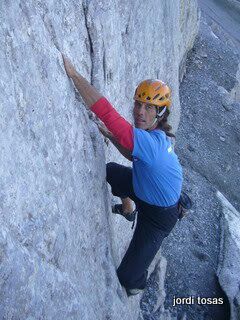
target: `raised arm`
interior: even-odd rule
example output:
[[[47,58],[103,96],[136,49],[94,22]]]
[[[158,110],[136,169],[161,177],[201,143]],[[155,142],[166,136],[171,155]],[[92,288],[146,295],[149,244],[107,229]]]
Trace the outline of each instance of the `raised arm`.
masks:
[[[107,128],[113,135],[115,139],[115,142],[119,144],[126,149],[132,152],[133,148],[133,129],[132,125],[125,120],[113,107],[108,101],[108,100],[101,95],[88,81],[77,72],[69,60],[63,55],[63,59],[65,68],[68,76],[72,79],[75,85],[82,97],[88,108],[97,115],[98,118],[105,124]]]
[[[72,64],[69,59],[68,59],[63,55],[62,55],[66,72],[69,77],[73,80],[75,86],[79,92],[87,106],[90,109],[92,105],[98,101],[102,96],[97,90],[94,86],[93,86],[82,76],[78,73]]]

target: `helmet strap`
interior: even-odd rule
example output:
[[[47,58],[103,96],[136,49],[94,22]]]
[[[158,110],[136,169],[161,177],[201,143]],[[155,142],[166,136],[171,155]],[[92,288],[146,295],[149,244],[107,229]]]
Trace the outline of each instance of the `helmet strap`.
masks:
[[[166,110],[166,105],[161,112],[158,112],[158,107],[157,109],[157,113],[155,118],[153,122],[149,128],[145,130],[150,130],[156,123],[159,118],[163,115]]]
[[[158,110],[157,112],[157,116],[158,118],[162,116],[166,110],[166,106],[165,106],[162,111],[158,113]]]
[[[147,131],[151,129],[162,115],[163,115],[167,108],[166,105],[161,112],[158,112],[158,106],[157,109],[157,114],[154,120],[153,121],[153,122],[149,128],[145,130],[147,130]]]
[[[149,128],[146,130],[149,130],[154,126],[158,119],[156,116],[153,122]]]

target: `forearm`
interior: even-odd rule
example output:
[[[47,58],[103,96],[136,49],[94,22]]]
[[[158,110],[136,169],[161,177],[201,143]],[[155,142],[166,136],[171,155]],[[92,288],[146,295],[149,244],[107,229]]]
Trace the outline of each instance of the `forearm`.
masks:
[[[97,115],[97,116],[106,126],[110,132],[112,132],[116,139],[118,146],[116,146],[118,149],[122,147],[131,150],[133,149],[133,129],[132,125],[125,120],[113,107],[107,100],[107,99],[100,94],[97,89],[93,86],[82,76],[78,73],[68,58],[63,54],[62,55],[65,69],[67,74],[72,80],[75,86],[79,92],[88,108]],[[119,151],[126,156],[123,150]]]
[[[117,140],[113,137],[109,137],[109,139],[119,151],[122,155],[130,161],[132,161],[132,158],[131,151],[125,148],[117,142]]]
[[[73,80],[75,86],[79,92],[88,108],[89,108],[103,96],[98,92],[96,88],[90,84],[87,80],[78,73],[76,71],[76,74],[70,78]]]
[[[79,92],[87,106],[89,108],[95,104],[102,96],[86,79],[76,72],[76,74],[75,75],[71,77],[73,81],[75,86]],[[122,155],[130,161],[132,161],[131,151],[125,148],[119,143],[118,142],[115,137],[110,137],[109,139],[119,151]]]
[[[103,97],[92,106],[91,107],[91,111],[93,111],[97,116],[105,125],[115,138],[118,143],[123,147],[131,151],[133,150],[133,129],[132,125],[125,120],[113,107],[108,101],[106,98]]]

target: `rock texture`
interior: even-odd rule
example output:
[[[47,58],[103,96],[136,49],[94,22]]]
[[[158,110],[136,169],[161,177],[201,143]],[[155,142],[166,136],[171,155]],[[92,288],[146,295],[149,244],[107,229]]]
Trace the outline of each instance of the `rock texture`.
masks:
[[[227,1],[230,5],[232,7],[240,12],[240,0],[227,0]]]
[[[223,213],[221,219],[221,237],[220,252],[218,270],[217,274],[218,274],[219,281],[223,289],[226,293],[228,297],[231,309],[231,320],[238,320],[240,317],[240,283],[239,276],[240,272],[239,268],[240,264],[240,228],[239,230],[240,222],[240,214],[222,194],[218,190],[217,195],[222,205],[223,209]]]
[[[175,149],[183,166],[185,176],[184,187],[194,201],[194,206],[188,218],[179,223],[162,247],[162,253],[167,261],[165,284],[166,296],[164,306],[177,319],[186,315],[186,319],[197,320],[215,319],[220,320],[230,320],[230,310],[235,304],[235,312],[238,307],[238,294],[236,289],[235,301],[226,281],[218,277],[219,252],[227,258],[219,265],[224,267],[223,273],[227,281],[226,271],[232,282],[236,279],[233,289],[238,285],[239,244],[234,244],[232,240],[239,224],[233,230],[231,220],[226,218],[215,192],[219,190],[239,212],[239,174],[240,170],[239,161],[240,152],[239,145],[239,118],[240,114],[239,93],[239,65],[240,59],[238,47],[234,45],[235,41],[222,24],[224,20],[221,14],[219,24],[213,12],[214,19],[208,16],[209,11],[201,15],[199,32],[193,48],[188,55],[186,73],[180,86],[180,98],[182,109],[181,120],[177,134],[177,143]],[[198,304],[180,305],[173,307],[173,296],[182,297],[209,297],[222,298],[225,303],[216,305]],[[147,319],[156,320],[160,318],[159,312],[154,312]],[[224,220],[224,230],[221,224],[222,216]],[[220,244],[223,236],[225,245]],[[234,31],[240,26],[237,22]]]
[[[108,159],[115,160],[119,154],[111,148],[106,148],[90,115],[85,109],[64,71],[61,56],[62,51],[73,61],[79,71],[116,105],[117,109],[126,117],[131,116],[132,98],[136,84],[143,79],[158,77],[168,82],[173,90],[173,125],[176,131],[179,120],[180,111],[178,90],[179,80],[179,67],[184,65],[186,53],[192,46],[198,27],[197,1],[116,1],[15,1],[0,1],[0,67],[1,71],[0,88],[0,136],[1,146],[0,181],[0,319],[137,319],[139,312],[138,300],[134,298],[128,300],[117,279],[115,270],[129,242],[131,233],[121,220],[110,215],[110,197],[105,180],[105,152]]]

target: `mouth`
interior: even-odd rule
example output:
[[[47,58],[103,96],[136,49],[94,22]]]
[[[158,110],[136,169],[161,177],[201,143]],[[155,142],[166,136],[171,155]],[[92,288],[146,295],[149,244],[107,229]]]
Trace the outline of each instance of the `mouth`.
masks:
[[[135,118],[135,122],[138,123],[145,123],[146,121],[142,119],[137,118],[136,120]]]

